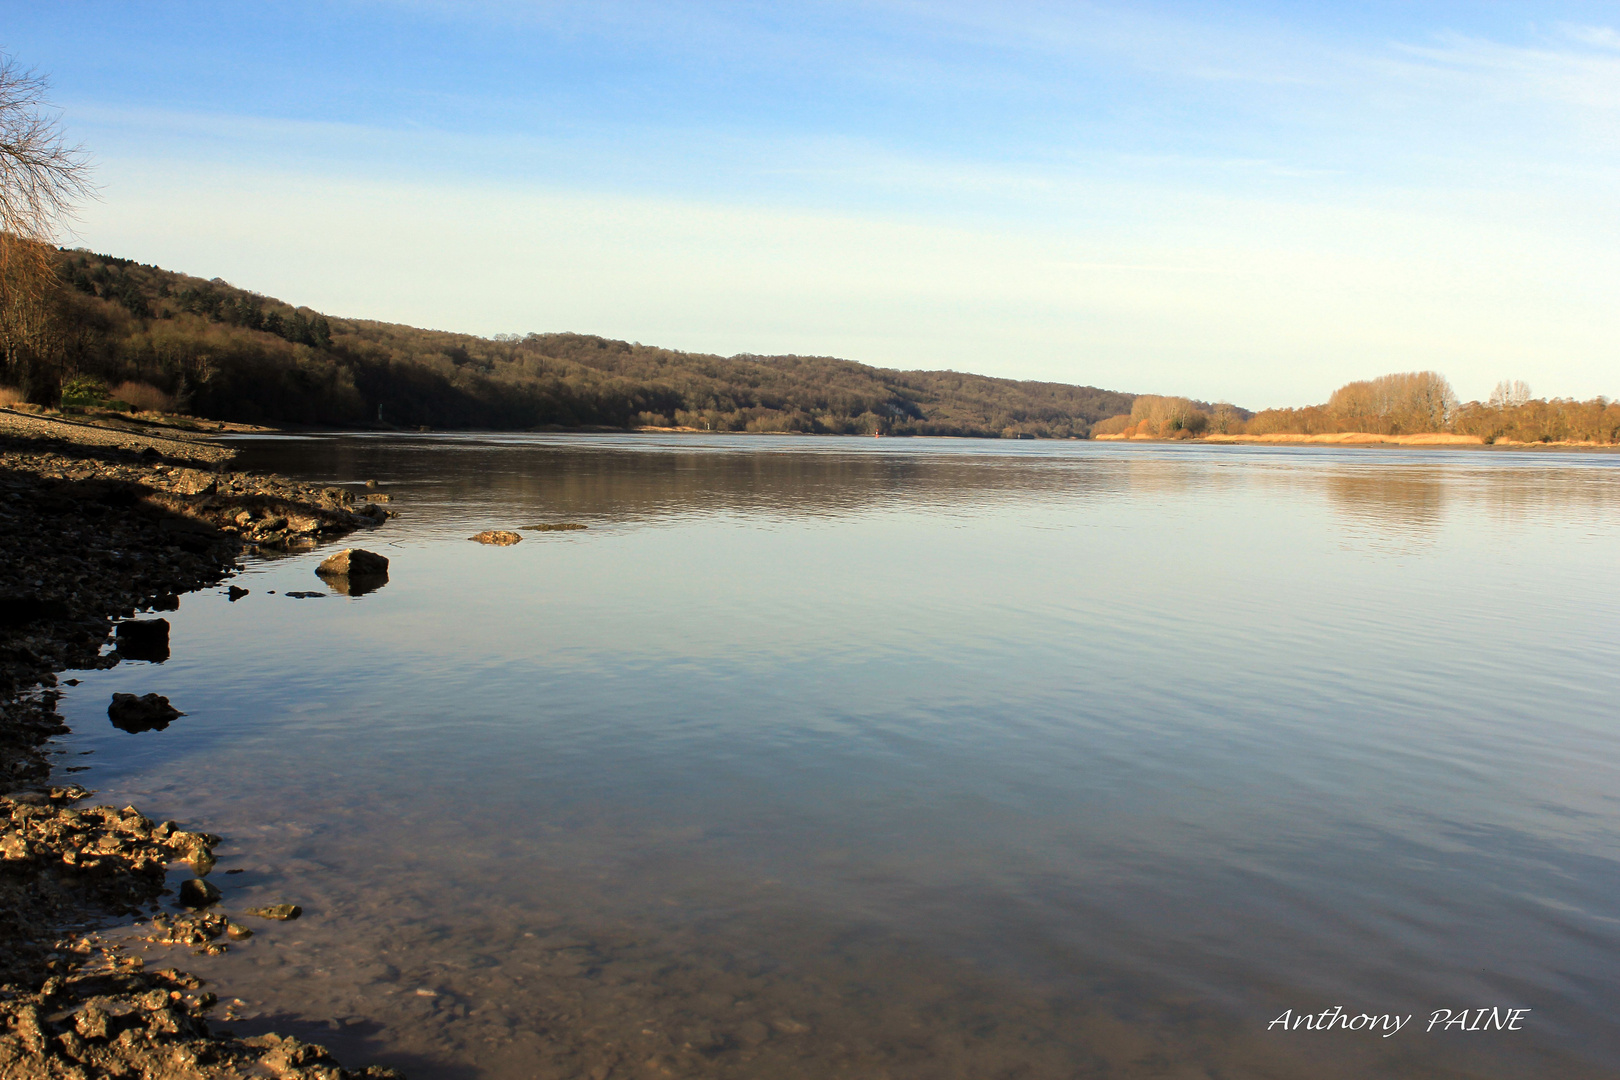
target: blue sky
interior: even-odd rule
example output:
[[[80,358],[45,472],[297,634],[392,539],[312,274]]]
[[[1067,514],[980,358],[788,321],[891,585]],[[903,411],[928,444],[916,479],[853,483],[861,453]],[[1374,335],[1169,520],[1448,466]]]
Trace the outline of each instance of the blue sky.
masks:
[[[1428,367],[1447,372],[1464,398],[1485,395],[1498,378],[1525,378],[1539,394],[1620,394],[1620,4],[530,3],[5,3],[0,46],[50,75],[68,130],[95,153],[103,198],[83,211],[74,241],[335,312],[487,334],[567,329],[703,351],[829,353],[889,366],[950,368],[1269,405],[1318,401],[1347,379]]]

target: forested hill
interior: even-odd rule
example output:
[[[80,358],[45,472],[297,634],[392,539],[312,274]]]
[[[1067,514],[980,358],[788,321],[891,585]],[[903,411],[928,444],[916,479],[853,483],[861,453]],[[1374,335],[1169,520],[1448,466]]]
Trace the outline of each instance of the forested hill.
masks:
[[[76,375],[100,379],[108,388],[152,386],[195,414],[215,419],[337,425],[384,423],[401,427],[529,429],[547,426],[675,426],[724,430],[1001,436],[1084,436],[1096,420],[1130,411],[1133,395],[1063,384],[1007,380],[945,371],[895,371],[834,358],[791,356],[718,356],[687,353],[576,334],[481,337],[320,314],[233,287],[83,250],[59,252],[60,290],[49,301],[55,330],[22,349],[8,347],[6,381],[44,404]]]

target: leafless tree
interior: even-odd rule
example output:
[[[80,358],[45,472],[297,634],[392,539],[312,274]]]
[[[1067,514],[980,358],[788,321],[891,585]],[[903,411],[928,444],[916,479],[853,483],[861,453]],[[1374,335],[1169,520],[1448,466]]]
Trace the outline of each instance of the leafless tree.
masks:
[[[1487,403],[1491,407],[1499,409],[1517,408],[1531,400],[1531,388],[1522,380],[1501,380],[1494,389]]]
[[[0,52],[0,358],[4,381],[21,387],[30,399],[44,404],[55,398],[67,357],[66,337],[71,328],[60,311],[63,294],[55,273],[53,241],[80,201],[94,196],[89,159],[83,147],[66,143],[57,113],[47,101],[47,80],[8,55]]]
[[[48,81],[32,69],[23,67],[14,57],[0,53],[0,272],[4,272],[10,287],[21,285],[12,272],[43,268],[48,258],[47,248],[79,202],[96,194],[90,179],[91,164],[84,147],[66,143],[58,116],[47,100]],[[17,267],[18,260],[33,265]]]

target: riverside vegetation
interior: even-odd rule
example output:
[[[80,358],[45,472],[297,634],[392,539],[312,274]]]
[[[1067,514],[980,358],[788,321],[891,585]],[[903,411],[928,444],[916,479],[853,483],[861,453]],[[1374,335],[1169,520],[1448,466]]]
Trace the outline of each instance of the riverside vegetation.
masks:
[[[1106,439],[1205,439],[1211,441],[1396,441],[1422,444],[1569,445],[1614,445],[1620,442],[1620,403],[1602,397],[1586,400],[1532,398],[1529,387],[1522,381],[1502,381],[1486,401],[1461,403],[1445,377],[1433,371],[1395,374],[1352,382],[1336,390],[1325,404],[1300,408],[1280,408],[1251,413],[1228,404],[1209,406],[1185,398],[1139,395],[1130,409],[1093,426],[1091,436]]]
[[[209,445],[0,413],[0,1075],[10,1080],[81,1080],[98,1075],[170,1080],[268,1075],[313,1080],[392,1076],[389,1070],[344,1071],[322,1048],[275,1035],[240,1038],[207,1022],[218,1002],[197,977],[172,969],[146,972],[140,960],[98,938],[94,928],[107,919],[151,916],[149,939],[213,955],[254,934],[247,921],[294,917],[291,906],[225,915],[230,900],[208,878],[221,837],[146,818],[136,807],[83,806],[93,793],[71,783],[53,782],[48,741],[67,730],[57,711],[59,672],[116,666],[123,658],[166,659],[168,623],[136,615],[174,609],[179,594],[223,581],[245,548],[294,550],[383,521],[389,512],[348,492],[226,470],[229,451]],[[163,725],[181,714],[162,698],[116,695],[108,717],[128,731]],[[182,913],[162,913],[168,869],[184,864],[193,874],[178,890]]]
[[[479,336],[327,315],[234,287],[107,255],[51,248],[43,286],[8,289],[0,306],[0,405],[184,414],[216,421],[415,428],[679,428],[706,431],[1240,441],[1344,441],[1415,440],[1428,434],[1432,443],[1612,445],[1620,441],[1620,404],[1608,400],[1534,399],[1523,382],[1502,382],[1486,402],[1460,402],[1444,376],[1434,372],[1393,374],[1343,385],[1324,405],[1251,411],[1236,405],[941,371],[896,371],[828,357],[695,354],[571,333]]]

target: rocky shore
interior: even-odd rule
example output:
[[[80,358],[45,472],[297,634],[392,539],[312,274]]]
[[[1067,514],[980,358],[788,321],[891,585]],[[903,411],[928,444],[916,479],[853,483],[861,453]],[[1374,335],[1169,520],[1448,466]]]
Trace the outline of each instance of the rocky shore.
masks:
[[[123,658],[165,658],[168,626],[159,613],[176,608],[180,594],[220,582],[236,570],[244,550],[295,550],[387,520],[381,496],[229,471],[230,451],[216,444],[6,414],[0,418],[0,1075],[9,1080],[83,1080],[102,1076],[168,1080],[262,1076],[328,1080],[395,1075],[389,1070],[344,1071],[322,1048],[273,1035],[240,1039],[207,1020],[216,1002],[197,977],[174,970],[144,972],[141,960],[99,940],[94,929],[114,918],[149,916],[153,940],[192,945],[206,954],[252,932],[215,911],[218,892],[207,879],[218,837],[150,820],[133,807],[87,806],[93,792],[53,779],[47,743],[67,730],[56,710],[60,672],[112,667]],[[179,896],[191,914],[163,915],[158,905],[171,866],[184,862],[194,875]]]

